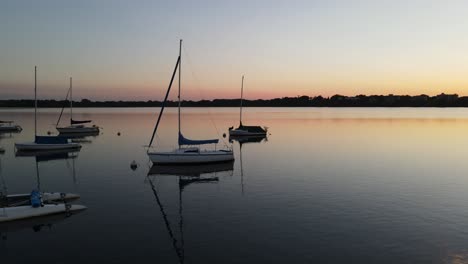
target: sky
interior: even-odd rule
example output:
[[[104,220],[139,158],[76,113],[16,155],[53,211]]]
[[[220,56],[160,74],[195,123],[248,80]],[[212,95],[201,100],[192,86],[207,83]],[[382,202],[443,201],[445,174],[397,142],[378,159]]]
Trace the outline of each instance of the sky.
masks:
[[[73,77],[74,99],[109,100],[160,100],[164,97],[178,54],[179,39],[183,39],[182,68],[182,98],[188,100],[223,98],[240,98],[241,75],[245,75],[244,96],[250,99],[305,95],[316,96],[371,94],[423,94],[455,93],[468,96],[468,1],[401,0],[385,1],[374,0],[278,1],[273,0],[227,1],[212,0],[181,1],[138,0],[134,1],[102,0],[58,1],[40,0],[0,0],[0,99],[33,98],[34,78],[34,65],[38,67],[38,98],[62,99],[66,95],[69,77]],[[175,99],[176,90],[171,91],[171,99]]]

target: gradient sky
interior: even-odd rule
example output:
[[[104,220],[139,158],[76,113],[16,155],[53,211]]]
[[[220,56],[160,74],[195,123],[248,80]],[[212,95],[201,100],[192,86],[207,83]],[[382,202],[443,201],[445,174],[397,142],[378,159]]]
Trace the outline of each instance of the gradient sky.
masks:
[[[120,1],[114,0],[46,1],[0,0],[0,98],[33,98],[33,66],[38,65],[39,98],[61,98],[65,97],[69,77],[73,76],[75,99],[86,98],[97,100],[160,100],[165,93],[178,53],[178,38],[184,38],[183,66],[183,99],[238,98],[242,73],[246,75],[245,97],[251,99],[302,95],[365,94],[435,94],[443,92],[468,95],[468,1],[376,1],[332,1],[276,1],[272,0],[228,1]]]

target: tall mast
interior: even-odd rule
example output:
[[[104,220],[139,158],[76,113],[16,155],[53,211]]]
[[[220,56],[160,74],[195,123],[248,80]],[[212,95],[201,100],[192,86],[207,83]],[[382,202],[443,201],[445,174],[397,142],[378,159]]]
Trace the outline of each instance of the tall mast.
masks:
[[[240,110],[240,126],[242,126],[242,111],[243,95],[243,88],[244,78],[244,74],[242,77],[241,91],[241,95]]]
[[[37,66],[35,66],[35,72],[34,76],[35,80],[34,88],[35,96],[35,131],[34,129],[35,133],[35,138],[37,135]]]
[[[182,39],[180,39],[179,54],[179,61],[178,80],[178,127],[179,135],[181,132],[181,121],[180,117],[181,111],[181,53],[182,43]]]
[[[72,86],[72,77],[70,77],[70,123],[72,126],[73,107],[73,101]]]

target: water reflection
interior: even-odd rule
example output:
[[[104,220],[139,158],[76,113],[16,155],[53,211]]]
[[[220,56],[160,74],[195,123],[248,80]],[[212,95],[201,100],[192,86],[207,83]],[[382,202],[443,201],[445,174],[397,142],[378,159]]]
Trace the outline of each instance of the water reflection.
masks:
[[[3,241],[8,239],[8,234],[25,230],[29,229],[34,232],[38,232],[46,230],[51,230],[53,226],[59,223],[64,221],[72,216],[82,212],[81,210],[79,211],[75,211],[71,214],[60,214],[48,216],[39,217],[32,219],[27,219],[15,221],[10,222],[0,223],[0,237]]]
[[[35,157],[37,162],[46,161],[57,160],[73,158],[77,158],[79,153],[79,152],[73,149],[64,149],[62,150],[47,150],[25,151],[19,151],[21,150],[16,151],[15,156],[18,157]]]
[[[240,170],[241,186],[242,194],[243,196],[245,192],[244,179],[243,157],[243,153],[242,146],[245,144],[252,144],[266,142],[268,141],[267,135],[260,135],[258,136],[230,136],[229,138],[229,142],[233,142],[234,141],[238,142],[239,146],[240,166]]]
[[[212,164],[177,166],[171,166],[167,165],[163,166],[159,165],[153,165],[150,169],[147,175],[148,182],[150,183],[154,196],[159,208],[165,224],[168,233],[172,241],[172,245],[180,263],[184,263],[185,261],[184,221],[183,214],[183,199],[182,195],[185,188],[192,184],[216,183],[220,180],[216,175],[220,172],[233,172],[234,161]],[[162,203],[158,194],[155,182],[158,176],[173,176],[178,177],[178,185],[179,197],[178,202],[180,243],[174,234],[171,223],[165,211]]]

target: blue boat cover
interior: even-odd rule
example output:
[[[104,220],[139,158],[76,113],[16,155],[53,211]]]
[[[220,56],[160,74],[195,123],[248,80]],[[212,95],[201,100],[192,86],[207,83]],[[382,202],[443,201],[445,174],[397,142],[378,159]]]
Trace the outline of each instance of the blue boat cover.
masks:
[[[37,190],[33,190],[31,193],[30,198],[31,204],[33,208],[36,208],[41,206],[42,204],[41,197],[41,193]]]
[[[36,136],[35,139],[35,143],[40,144],[66,144],[68,143],[68,139],[66,137],[58,136]]]
[[[219,140],[218,139],[200,140],[193,140],[185,138],[179,131],[179,135],[178,140],[179,145],[196,145],[211,144],[215,144],[219,142]]]
[[[70,121],[72,125],[75,124],[80,124],[89,123],[93,121],[91,120],[85,120],[79,121],[81,120],[75,120],[71,119]]]

